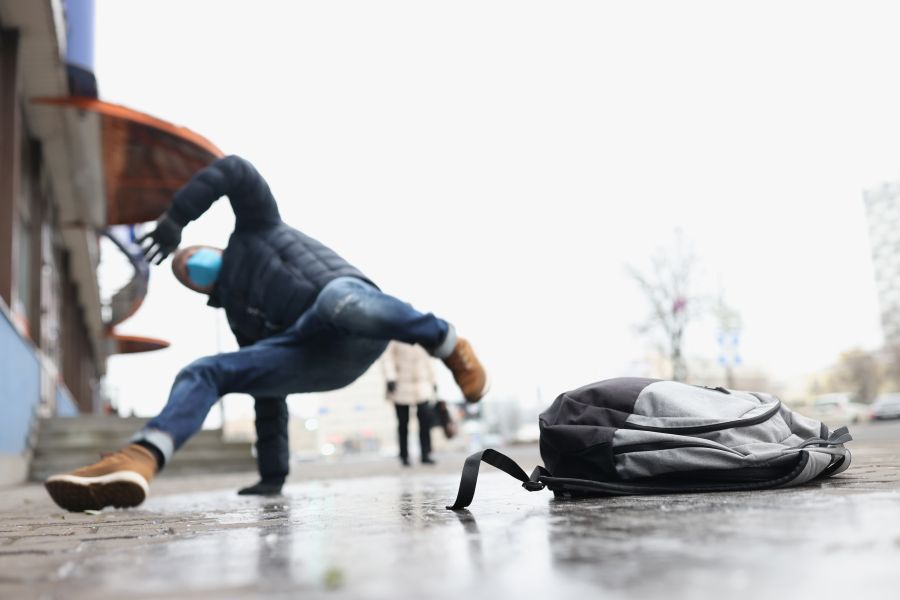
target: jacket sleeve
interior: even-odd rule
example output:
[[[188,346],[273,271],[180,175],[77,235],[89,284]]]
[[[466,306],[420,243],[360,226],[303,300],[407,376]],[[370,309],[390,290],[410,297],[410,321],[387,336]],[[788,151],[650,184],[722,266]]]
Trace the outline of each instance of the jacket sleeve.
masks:
[[[229,197],[236,220],[236,229],[249,229],[263,227],[279,223],[281,219],[276,203],[267,183],[251,163],[240,157],[232,155],[218,160],[197,172],[190,181],[175,193],[172,204],[168,210],[169,217],[182,226],[198,218],[209,209],[213,202],[224,195]]]

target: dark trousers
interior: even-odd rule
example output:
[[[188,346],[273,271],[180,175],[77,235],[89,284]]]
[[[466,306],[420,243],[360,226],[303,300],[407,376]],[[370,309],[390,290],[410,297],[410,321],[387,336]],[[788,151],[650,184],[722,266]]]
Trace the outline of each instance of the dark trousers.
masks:
[[[419,427],[419,437],[422,459],[430,458],[431,448],[431,439],[430,435],[431,423],[429,406],[427,401],[416,405],[416,415]],[[400,453],[401,458],[408,459],[408,427],[410,412],[410,405],[395,404],[395,408],[398,421],[398,430]]]
[[[274,483],[283,483],[289,472],[289,463],[290,457],[288,431],[289,414],[286,398],[282,397],[256,397],[255,402],[257,442],[256,442],[258,470],[263,481]]]

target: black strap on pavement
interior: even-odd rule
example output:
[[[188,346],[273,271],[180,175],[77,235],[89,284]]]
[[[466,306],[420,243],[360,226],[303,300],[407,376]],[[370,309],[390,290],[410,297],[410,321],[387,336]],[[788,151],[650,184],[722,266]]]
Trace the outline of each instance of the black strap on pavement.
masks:
[[[537,491],[544,488],[544,484],[538,481],[538,477],[546,473],[541,467],[536,468],[530,478],[525,472],[515,461],[503,454],[493,449],[487,449],[469,456],[465,462],[462,473],[457,497],[453,505],[446,508],[452,510],[460,510],[470,505],[473,499],[481,461],[493,466],[522,482],[525,489],[529,491]]]

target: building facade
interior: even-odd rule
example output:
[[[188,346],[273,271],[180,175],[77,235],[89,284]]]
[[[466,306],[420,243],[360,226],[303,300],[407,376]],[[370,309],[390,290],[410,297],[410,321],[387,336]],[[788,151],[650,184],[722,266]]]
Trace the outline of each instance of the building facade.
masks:
[[[148,291],[149,269],[135,240],[143,223],[156,220],[168,206],[172,195],[194,173],[223,154],[213,143],[192,131],[129,108],[100,101],[93,71],[94,0],[0,0],[0,485],[23,480],[27,473],[34,428],[38,418],[106,412],[100,384],[109,354],[143,352],[167,347],[165,340],[116,333],[116,326],[136,312]],[[103,297],[98,280],[101,235],[107,237],[133,268],[132,279],[109,297]]]
[[[867,216],[872,258],[879,302],[882,327],[885,346],[900,347],[900,182],[890,182],[864,192],[864,199]]]
[[[104,221],[100,140],[74,115],[69,115],[34,104],[32,98],[70,95],[65,52],[65,9],[61,2],[1,0],[0,5],[0,407],[0,484],[23,479],[27,463],[28,440],[34,416],[93,411],[100,401],[98,384],[106,363],[100,296],[96,275],[99,258],[97,231]]]

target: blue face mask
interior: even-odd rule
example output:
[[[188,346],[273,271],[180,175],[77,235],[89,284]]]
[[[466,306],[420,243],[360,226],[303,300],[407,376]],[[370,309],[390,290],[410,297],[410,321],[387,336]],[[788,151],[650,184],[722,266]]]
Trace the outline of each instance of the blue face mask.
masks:
[[[215,282],[220,272],[222,261],[222,254],[213,250],[204,248],[196,252],[188,259],[186,264],[188,275],[191,281],[198,286],[203,287],[209,286]]]

